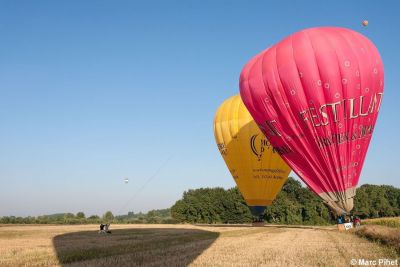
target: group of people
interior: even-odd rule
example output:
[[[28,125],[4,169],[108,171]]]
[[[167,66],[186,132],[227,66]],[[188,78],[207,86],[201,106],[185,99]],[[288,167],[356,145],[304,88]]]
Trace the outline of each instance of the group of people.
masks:
[[[348,223],[352,223],[353,225],[353,227],[359,227],[361,224],[361,219],[359,217],[355,216],[340,215],[342,216],[338,216],[338,224]]]
[[[103,234],[101,233],[107,234],[111,234],[111,231],[109,230],[110,224],[105,224],[101,223],[100,226],[99,234]]]

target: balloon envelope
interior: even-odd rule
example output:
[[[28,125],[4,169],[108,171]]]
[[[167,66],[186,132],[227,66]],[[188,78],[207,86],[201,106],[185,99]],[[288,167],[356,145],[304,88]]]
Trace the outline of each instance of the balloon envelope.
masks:
[[[337,214],[349,212],[353,207],[353,198],[380,107],[383,94],[383,65],[377,49],[366,37],[354,31],[345,28],[324,27],[303,30],[291,35],[249,61],[242,71],[240,79],[240,90],[243,101],[255,120],[277,151],[310,188],[328,203]]]
[[[224,101],[215,114],[214,125],[214,131],[216,142],[220,152],[234,179],[242,195],[249,206],[253,206],[252,211],[258,213],[263,210],[256,208],[271,205],[287,179],[290,169],[271,145],[262,133],[244,105],[239,95],[236,95]]]

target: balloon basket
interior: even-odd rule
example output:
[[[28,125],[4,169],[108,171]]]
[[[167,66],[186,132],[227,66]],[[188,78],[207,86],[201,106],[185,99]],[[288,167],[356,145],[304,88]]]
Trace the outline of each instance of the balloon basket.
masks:
[[[341,224],[337,224],[338,230],[341,231],[345,231],[349,230],[353,228],[353,224],[351,223],[343,223]]]

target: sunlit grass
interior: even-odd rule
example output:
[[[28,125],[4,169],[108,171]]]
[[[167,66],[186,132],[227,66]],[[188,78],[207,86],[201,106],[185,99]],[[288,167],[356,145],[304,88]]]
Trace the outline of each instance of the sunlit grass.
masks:
[[[391,217],[389,218],[384,218],[368,219],[363,221],[363,224],[372,225],[380,225],[389,227],[394,228],[400,228],[400,217]]]

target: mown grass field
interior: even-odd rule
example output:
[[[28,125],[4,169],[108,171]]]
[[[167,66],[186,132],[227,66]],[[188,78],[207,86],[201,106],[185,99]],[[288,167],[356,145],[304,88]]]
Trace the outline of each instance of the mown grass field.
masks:
[[[97,232],[98,225],[59,226],[61,225],[0,225],[0,266],[187,266],[345,266],[349,266],[351,259],[357,259],[361,258],[371,260],[382,258],[398,259],[398,255],[395,249],[373,242],[349,232],[338,232],[335,227],[267,226],[266,227],[226,226],[161,225],[112,225],[112,234],[100,236]]]

